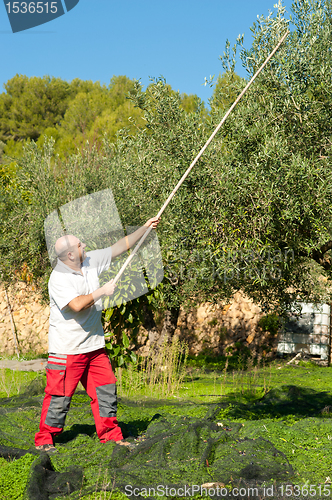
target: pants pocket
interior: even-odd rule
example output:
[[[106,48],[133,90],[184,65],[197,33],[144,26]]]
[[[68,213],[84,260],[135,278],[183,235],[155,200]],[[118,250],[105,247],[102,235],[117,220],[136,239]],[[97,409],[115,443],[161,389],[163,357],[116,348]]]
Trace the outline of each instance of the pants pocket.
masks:
[[[51,395],[58,396],[65,396],[65,377],[66,371],[65,367],[60,369],[54,369],[47,366],[46,369],[47,379],[47,383],[46,387],[45,392]]]

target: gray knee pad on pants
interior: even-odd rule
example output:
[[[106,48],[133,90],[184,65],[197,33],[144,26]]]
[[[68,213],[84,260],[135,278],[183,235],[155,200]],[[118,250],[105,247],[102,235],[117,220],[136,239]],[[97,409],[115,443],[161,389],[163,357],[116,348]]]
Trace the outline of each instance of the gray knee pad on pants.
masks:
[[[116,384],[107,384],[102,386],[96,387],[96,390],[99,408],[99,413],[100,417],[105,417],[103,418],[112,417],[116,417],[117,411],[117,395]]]
[[[51,427],[62,428],[64,427],[66,416],[69,410],[70,405],[71,401],[71,397],[61,396],[52,396],[45,421],[45,424]]]

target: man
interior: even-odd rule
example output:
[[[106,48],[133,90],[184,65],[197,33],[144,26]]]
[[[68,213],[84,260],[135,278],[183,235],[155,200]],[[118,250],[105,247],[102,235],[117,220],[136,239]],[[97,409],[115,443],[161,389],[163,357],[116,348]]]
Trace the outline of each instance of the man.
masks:
[[[111,260],[132,247],[142,236],[149,226],[156,228],[159,222],[158,217],[147,220],[145,225],[133,233],[121,239],[111,247],[86,253],[84,244],[74,235],[66,235],[56,240],[55,249],[58,260],[49,280],[50,310],[49,345],[48,363],[46,367],[47,381],[40,422],[40,429],[35,436],[35,445],[38,450],[50,453],[57,451],[54,445],[54,437],[62,432],[72,397],[80,380],[91,399],[91,406],[95,421],[97,434],[101,442],[114,441],[118,444],[129,446],[128,442],[124,441],[116,416],[117,409],[116,388],[116,380],[108,357],[104,348],[105,344],[103,328],[101,323],[102,297],[113,294],[115,286],[112,280],[100,287],[98,276],[110,266]]]

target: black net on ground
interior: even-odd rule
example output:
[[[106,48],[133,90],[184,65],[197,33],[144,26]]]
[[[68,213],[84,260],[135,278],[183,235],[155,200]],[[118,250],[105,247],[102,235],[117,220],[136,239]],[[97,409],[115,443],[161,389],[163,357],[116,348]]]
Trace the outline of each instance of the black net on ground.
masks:
[[[131,492],[127,485],[140,489],[153,487],[157,490],[157,485],[165,485],[178,490],[180,486],[191,485],[217,484],[224,486],[232,482],[257,483],[269,482],[273,479],[279,482],[288,480],[293,474],[293,470],[284,454],[277,450],[269,441],[262,438],[253,439],[241,438],[239,433],[243,424],[214,422],[211,417],[199,419],[188,417],[176,417],[169,415],[164,416],[156,415],[148,427],[140,443],[132,452],[116,447],[113,452],[109,466],[115,479],[115,484],[123,491]]]
[[[67,496],[81,488],[83,477],[83,470],[74,466],[69,468],[64,472],[60,473],[55,471],[48,454],[42,453],[33,463],[31,467],[30,475],[27,482],[25,493],[25,499],[46,500],[58,498],[60,496]]]
[[[313,389],[305,387],[301,387],[294,385],[285,385],[280,387],[274,388],[268,392],[259,400],[250,404],[238,403],[233,406],[232,410],[228,414],[229,418],[247,418],[251,419],[274,418],[281,418],[291,414],[301,419],[315,416],[321,412],[329,413],[332,406],[332,397],[330,391],[317,391]]]
[[[294,479],[294,472],[286,456],[269,441],[261,436],[258,428],[254,432],[241,423],[221,418],[225,403],[214,404],[185,401],[163,401],[142,399],[138,401],[120,399],[118,417],[125,437],[135,445],[133,451],[113,443],[100,444],[96,433],[88,396],[83,392],[78,392],[74,395],[64,431],[56,440],[57,453],[48,457],[44,454],[40,455],[34,448],[34,434],[38,430],[43,394],[43,381],[35,381],[21,396],[0,399],[0,456],[8,460],[22,460],[27,452],[35,456],[26,479],[25,500],[42,500],[68,498],[82,498],[91,492],[109,492],[117,488],[132,498],[137,498],[137,494],[131,495],[133,488],[177,487],[195,485],[214,485],[210,493],[211,498],[218,498],[212,493],[215,486],[222,488],[231,485],[241,487],[258,487],[261,495],[263,486],[269,484],[291,484]],[[250,406],[251,410],[258,412],[262,410],[272,412],[276,407],[279,411],[294,400],[305,406],[306,390],[289,388],[272,392],[258,403]],[[320,408],[316,408],[316,414],[332,399],[330,395],[320,393]],[[235,411],[247,411],[242,405],[233,405]],[[307,408],[309,415],[312,410],[312,402],[308,401]],[[150,498],[162,498],[160,494],[156,495],[150,494]],[[255,491],[251,498],[260,498]]]

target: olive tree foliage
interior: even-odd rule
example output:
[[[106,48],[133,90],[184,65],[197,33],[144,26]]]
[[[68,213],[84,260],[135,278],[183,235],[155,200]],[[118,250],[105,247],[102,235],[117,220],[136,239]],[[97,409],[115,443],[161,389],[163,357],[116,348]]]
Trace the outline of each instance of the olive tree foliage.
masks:
[[[238,95],[239,84],[245,85],[246,83],[245,79],[243,79],[233,71],[226,70],[223,74],[219,74],[215,83],[212,80],[211,87],[215,86],[213,94],[210,100],[210,104],[212,109],[216,108],[222,111],[226,112],[231,106],[236,99]]]
[[[227,46],[222,60],[228,85],[217,88],[211,103],[212,107],[210,118],[201,121],[199,112],[188,115],[181,114],[177,96],[169,94],[163,80],[158,80],[146,93],[131,97],[136,105],[145,111],[146,130],[132,141],[123,142],[120,172],[126,172],[124,186],[130,184],[130,195],[141,211],[147,206],[156,212],[222,117],[225,110],[225,96],[239,94],[246,82],[234,76],[235,60],[238,52],[250,78],[270,53],[287,29],[291,31],[283,46],[256,81],[190,175],[164,214],[161,236],[165,255],[166,275],[163,292],[166,302],[174,309],[187,300],[194,302],[227,298],[236,290],[242,290],[266,309],[274,309],[281,313],[297,300],[319,301],[328,299],[328,288],[324,284],[330,275],[332,242],[330,149],[331,145],[331,0],[294,2],[289,19],[281,2],[267,17],[260,17],[252,26],[253,42],[249,50],[244,49],[241,36],[231,52]]]
[[[146,128],[142,133],[117,143],[119,167],[114,175],[123,177],[118,184],[123,186],[122,197],[129,196],[132,201],[132,207],[143,219],[156,214],[211,133],[213,124],[202,116],[202,103],[192,114],[183,111],[179,94],[170,91],[163,79],[158,79],[142,94],[138,85],[137,96],[132,96],[132,101],[145,112]],[[168,308],[178,311],[181,304],[187,301],[211,300],[215,297],[220,297],[220,286],[214,278],[211,257],[209,253],[209,269],[203,264],[201,250],[210,252],[210,234],[213,229],[213,216],[210,209],[218,189],[215,179],[214,150],[213,147],[199,163],[186,180],[162,216],[161,228],[158,232],[163,250],[166,278],[163,285],[163,297]]]
[[[251,77],[274,47],[287,28],[291,31],[283,46],[258,78],[228,121],[222,132],[224,146],[223,155],[224,164],[217,177],[223,192],[220,208],[220,225],[214,239],[214,246],[229,265],[228,278],[257,300],[270,304],[286,306],[297,297],[307,300],[321,300],[328,293],[320,285],[320,276],[330,277],[332,240],[331,138],[332,116],[331,98],[332,82],[332,56],[331,52],[332,4],[330,0],[297,0],[293,2],[291,15],[287,19],[285,10],[280,2],[267,18],[261,17],[252,26],[253,42],[251,48],[246,50],[238,44],[233,53],[239,48],[242,62]],[[223,59],[224,68],[231,74],[234,68],[234,59],[227,53]],[[216,122],[220,116],[215,95],[212,104],[212,114]]]
[[[98,182],[98,169],[92,169],[94,175],[89,176],[80,175],[88,172],[88,168],[81,168],[84,157],[79,155],[71,158],[64,170],[57,166],[62,164],[54,162],[54,140],[47,140],[41,150],[34,141],[25,146],[23,156],[17,160],[14,174],[9,176],[7,168],[0,178],[0,211],[2,223],[0,231],[0,247],[2,278],[9,282],[20,278],[22,266],[27,265],[34,281],[41,284],[45,298],[47,293],[47,280],[51,269],[46,247],[44,232],[44,221],[48,214],[69,201],[95,190]]]

